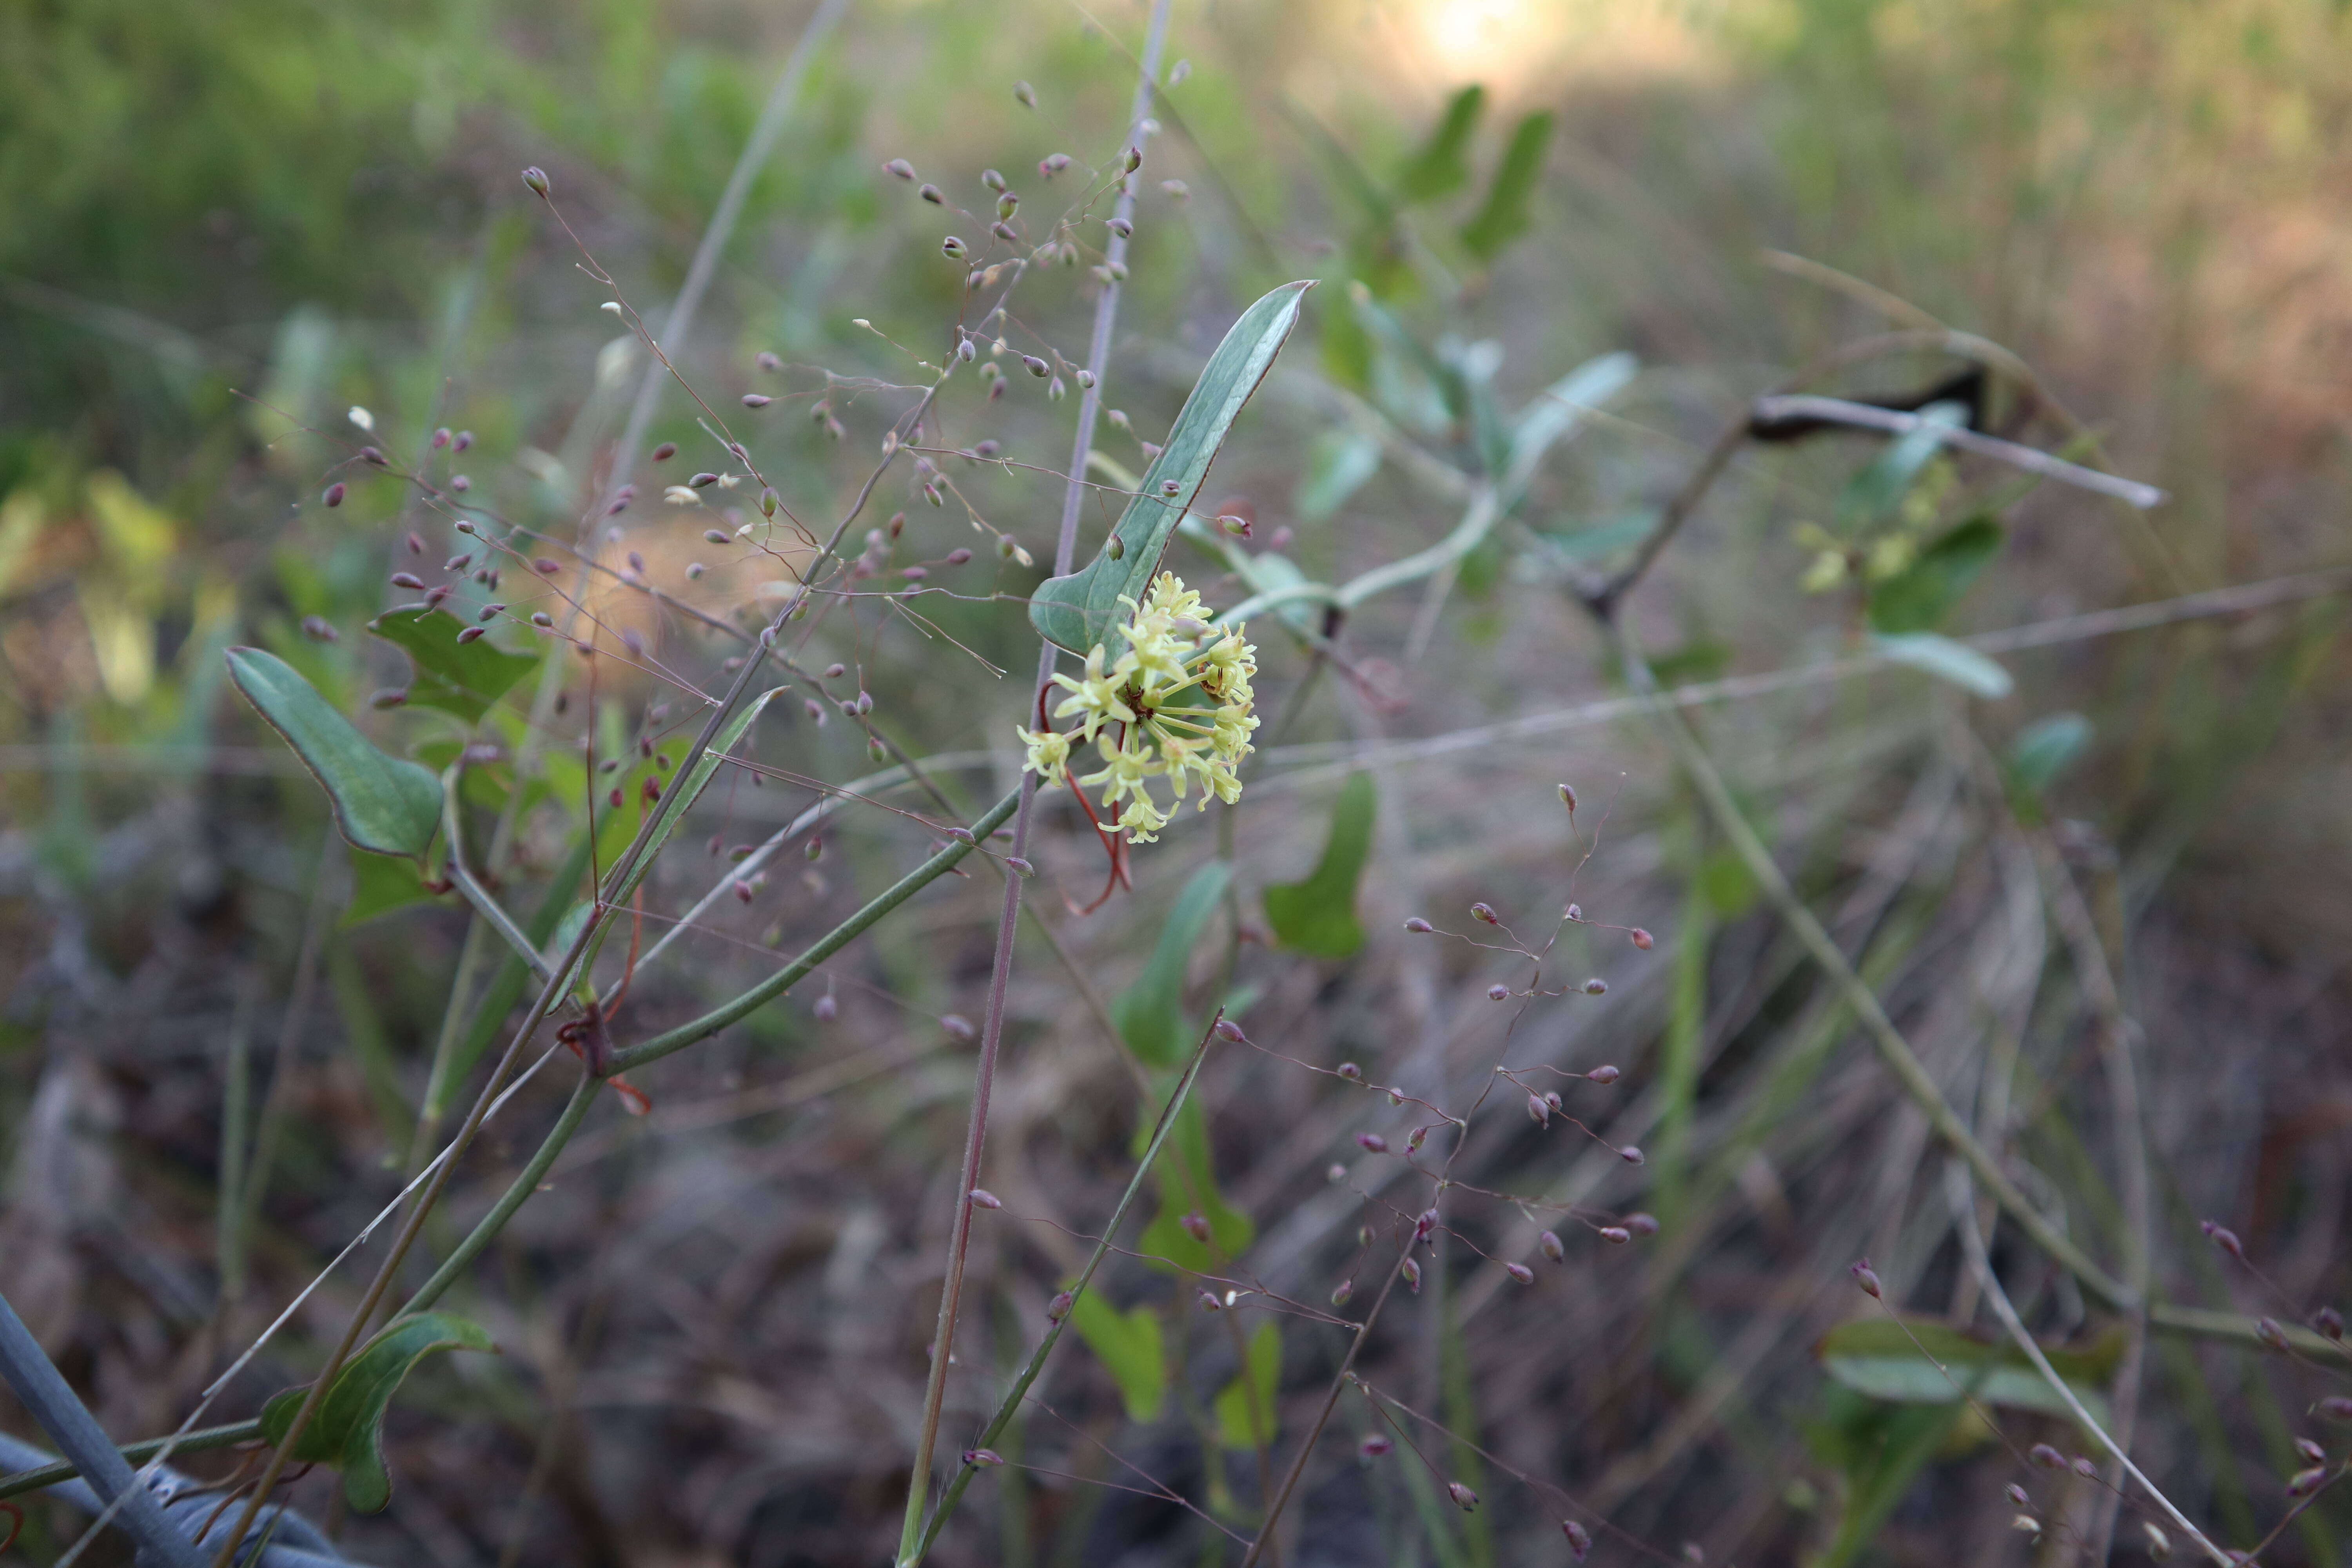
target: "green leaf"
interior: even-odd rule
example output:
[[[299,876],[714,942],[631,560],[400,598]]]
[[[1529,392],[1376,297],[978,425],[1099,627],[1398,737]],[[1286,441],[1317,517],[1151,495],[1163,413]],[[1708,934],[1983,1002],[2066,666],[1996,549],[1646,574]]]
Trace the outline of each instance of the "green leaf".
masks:
[[[1255,1228],[1249,1215],[1227,1205],[1214,1184],[1205,1115],[1197,1098],[1190,1098],[1179,1110],[1154,1175],[1160,1191],[1160,1207],[1138,1241],[1138,1251],[1157,1268],[1195,1274],[1212,1273],[1245,1251],[1255,1239]],[[1209,1239],[1203,1243],[1182,1226],[1184,1216],[1196,1212],[1208,1223]],[[1147,1128],[1156,1122],[1157,1105],[1140,1125]]]
[[[1979,1403],[2072,1417],[2064,1402],[2013,1343],[1980,1341],[1936,1320],[1906,1321],[1873,1316],[1851,1321],[1831,1331],[1814,1348],[1825,1372],[1839,1384],[1878,1400],[1900,1404],[1958,1403],[1964,1387]],[[2095,1419],[2105,1423],[2102,1396],[2094,1390],[2111,1377],[2122,1343],[2112,1338],[2087,1350],[2044,1350],[2044,1354]]]
[[[1575,368],[1526,405],[1510,436],[1502,484],[1507,504],[1517,504],[1549,447],[1573,433],[1591,411],[1609,401],[1635,377],[1640,363],[1634,355],[1622,352],[1601,355]]]
[[[1163,449],[1143,475],[1143,484],[1112,531],[1123,548],[1117,561],[1106,550],[1076,574],[1048,579],[1036,589],[1029,612],[1033,625],[1046,640],[1080,656],[1109,638],[1121,595],[1141,599],[1175,524],[1192,502],[1236,416],[1266,374],[1297,320],[1308,281],[1293,281],[1268,292],[1244,311],[1213,353],[1179,414]]]
[[[1837,531],[1849,537],[1893,514],[1922,470],[1944,446],[1940,432],[1964,424],[1968,410],[1958,402],[1936,403],[1920,411],[1921,423],[1890,443],[1843,489],[1834,510]]]
[[[1294,509],[1303,521],[1320,522],[1332,515],[1377,472],[1382,458],[1379,440],[1360,430],[1336,428],[1324,431],[1309,445],[1306,468],[1295,490]]]
[[[290,1456],[298,1463],[326,1463],[342,1472],[346,1497],[355,1511],[378,1512],[389,1503],[391,1487],[383,1452],[383,1426],[389,1403],[403,1381],[426,1353],[457,1348],[495,1352],[496,1346],[483,1329],[454,1314],[433,1312],[398,1320],[378,1333],[343,1365],[316,1413],[297,1440]],[[274,1445],[282,1441],[306,1395],[306,1387],[283,1390],[266,1405],[260,1417],[263,1436]]]
[[[1111,1013],[1123,1038],[1145,1063],[1160,1068],[1175,1066],[1193,1041],[1182,1016],[1182,994],[1192,952],[1226,890],[1231,873],[1230,863],[1220,860],[1206,864],[1189,879],[1171,910],[1142,974],[1112,1003]]]
[[[1268,920],[1282,945],[1314,956],[1337,959],[1349,956],[1361,946],[1366,937],[1354,911],[1360,879],[1370,850],[1376,805],[1374,784],[1370,773],[1359,772],[1349,776],[1334,805],[1330,827],[1319,861],[1307,879],[1297,883],[1268,885],[1262,897]]]
[[[1276,1321],[1268,1318],[1249,1337],[1241,1372],[1215,1396],[1213,1406],[1221,1442],[1229,1448],[1245,1450],[1270,1447],[1276,1436],[1275,1399],[1279,1379],[1281,1354],[1279,1330]]]
[[[355,847],[379,854],[407,856],[421,862],[436,834],[442,803],[439,782],[430,771],[413,763],[392,758],[374,747],[297,671],[272,654],[251,647],[232,647],[227,654],[228,671],[242,693],[286,740],[329,794],[341,835]]]
[[[1554,116],[1547,110],[1528,114],[1518,122],[1493,179],[1483,207],[1461,230],[1460,237],[1466,248],[1482,262],[1488,263],[1529,226],[1528,205],[1540,177],[1544,155],[1554,127]]]
[[[451,1056],[440,1092],[445,1096],[466,1079],[497,1037],[516,1006],[520,1005],[532,975],[520,956],[509,952],[475,1010],[467,1032]],[[584,829],[575,835],[572,848],[523,931],[541,951],[561,956],[578,931],[575,924],[568,933],[559,933],[559,923],[575,910],[583,921],[593,906],[585,900],[574,901],[573,896],[589,867],[589,840]]]
[[[436,895],[425,886],[417,865],[383,857],[364,856],[352,861],[353,891],[339,923],[344,929],[394,910],[434,899]]]
[[[477,721],[500,696],[540,664],[537,655],[510,653],[496,647],[488,637],[461,644],[456,639],[467,624],[439,606],[417,603],[387,610],[368,624],[371,633],[404,649],[414,665],[414,679],[409,689],[408,704],[447,711],[469,723]]]
[[[1394,184],[1395,196],[1402,203],[1422,202],[1448,195],[1468,184],[1471,176],[1465,155],[1473,132],[1485,102],[1485,89],[1474,83],[1461,89],[1449,100],[1443,118],[1423,144],[1399,171]]]
[[[2000,525],[1987,516],[1969,518],[1927,544],[1906,569],[1870,589],[1867,613],[1871,629],[1887,636],[1936,630],[1981,573],[2000,552],[2004,538]]]
[[[1868,640],[1872,650],[1893,661],[1912,667],[1958,686],[1979,697],[1996,700],[2006,697],[2013,689],[2013,680],[2000,664],[1962,643],[1935,633],[1915,633],[1897,636],[1872,636]]]
[[[2008,759],[2010,773],[2020,786],[2037,796],[2044,793],[2069,768],[2091,741],[2094,728],[2082,714],[2069,711],[2049,715],[2024,727],[2013,741]]]
[[[1110,1306],[1097,1290],[1080,1291],[1070,1312],[1070,1323],[1118,1382],[1129,1419],[1142,1424],[1157,1419],[1163,1407],[1168,1378],[1160,1321],[1150,1305],[1139,1305],[1123,1312]]]

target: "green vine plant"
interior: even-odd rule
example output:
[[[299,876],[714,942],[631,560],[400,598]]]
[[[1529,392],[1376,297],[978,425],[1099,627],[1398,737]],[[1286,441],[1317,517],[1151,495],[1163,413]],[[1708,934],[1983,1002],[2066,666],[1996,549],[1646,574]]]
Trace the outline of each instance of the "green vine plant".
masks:
[[[1855,429],[1877,443],[1817,519],[1789,532],[1786,563],[1836,621],[1845,658],[1789,679],[1822,682],[1890,664],[1926,673],[1960,697],[2011,689],[1995,653],[1948,631],[1956,607],[2008,544],[2007,513],[2034,486],[2066,485],[2143,511],[2163,492],[1978,427],[1977,408],[1943,396],[1901,410],[1809,390],[1837,371],[1925,347],[2032,385],[1998,347],[1937,328],[1864,340],[1742,407],[1676,494],[1615,517],[1539,516],[1545,467],[1640,383],[1642,367],[1621,351],[1587,358],[1507,406],[1500,348],[1428,341],[1402,307],[1417,286],[1442,293],[1427,248],[1404,242],[1441,220],[1465,266],[1484,268],[1527,229],[1550,118],[1520,119],[1485,193],[1468,192],[1466,149],[1484,106],[1474,89],[1393,176],[1376,181],[1329,147],[1360,226],[1330,277],[1277,281],[1237,311],[1157,441],[1105,407],[1129,239],[1162,126],[1168,0],[1152,6],[1129,117],[1097,159],[1055,154],[1037,166],[1048,196],[994,174],[969,211],[897,158],[878,176],[886,190],[939,209],[938,264],[955,300],[923,353],[885,341],[901,381],[759,363],[731,406],[677,370],[700,282],[652,322],[574,231],[556,179],[522,173],[543,219],[575,247],[585,311],[615,319],[648,363],[624,435],[566,539],[488,502],[457,464],[476,444],[463,430],[419,432],[413,462],[386,452],[372,418],[323,478],[320,507],[365,484],[403,487],[402,558],[368,626],[409,679],[355,702],[305,672],[299,648],[228,647],[226,677],[326,795],[340,837],[355,852],[355,916],[454,893],[468,921],[397,1194],[213,1384],[172,1436],[123,1450],[160,1467],[176,1451],[257,1443],[228,1494],[214,1568],[230,1568],[292,1467],[323,1464],[353,1510],[380,1510],[394,1486],[382,1445],[386,1413],[404,1380],[429,1354],[495,1348],[488,1332],[443,1305],[535,1196],[607,1098],[642,1116],[676,1079],[651,1070],[754,1018],[938,883],[979,871],[1003,879],[979,1021],[940,1026],[975,1050],[933,1331],[894,1554],[898,1568],[929,1559],[975,1484],[1029,1473],[1016,1442],[1041,1414],[1040,1377],[1068,1328],[1138,1424],[1175,1415],[1207,1458],[1196,1492],[1120,1460],[1247,1568],[1281,1553],[1286,1520],[1318,1463],[1374,1466],[1395,1457],[1407,1539],[1449,1563],[1492,1563],[1480,1489],[1500,1475],[1557,1521],[1581,1563],[1596,1545],[1675,1561],[1612,1522],[1609,1509],[1549,1477],[1507,1461],[1479,1432],[1460,1368],[1474,1292],[1538,1289],[1549,1269],[1661,1233],[1661,1220],[1631,1204],[1473,1184],[1463,1154],[1474,1141],[1536,1135],[1642,1168],[1651,1156],[1596,1130],[1622,1068],[1515,1057],[1538,1010],[1600,1005],[1605,978],[1571,978],[1564,941],[1651,953],[1652,932],[1586,913],[1574,878],[1601,845],[1563,783],[1548,832],[1574,862],[1555,910],[1509,911],[1485,900],[1405,925],[1430,948],[1475,967],[1492,1012],[1491,1068],[1458,1100],[1401,1073],[1308,1060],[1248,1021],[1274,967],[1343,963],[1365,947],[1361,890],[1380,854],[1384,751],[1346,750],[1320,843],[1289,881],[1251,876],[1233,849],[1283,721],[1256,700],[1260,658],[1292,660],[1294,710],[1329,670],[1377,709],[1380,682],[1351,645],[1368,607],[1417,591],[1403,648],[1418,658],[1465,584],[1501,569],[1555,585],[1607,636],[1619,703],[1653,726],[1712,831],[1950,1156],[1955,1233],[2016,1355],[1893,1310],[1865,1262],[1853,1278],[1886,1307],[1822,1348],[1828,1376],[1861,1394],[1934,1407],[1855,1460],[1861,1480],[1828,1561],[1864,1544],[1965,1404],[2071,1421],[2116,1462],[2108,1490],[2225,1563],[2232,1559],[2140,1473],[2094,1384],[2116,1380],[2150,1331],[2347,1364],[2340,1331],[2193,1307],[2159,1298],[2146,1271],[2144,1166],[2135,1178],[2136,1256],[2117,1274],[2047,1210],[1949,1100],[1861,968],[1807,904],[1685,717],[1680,670],[1643,647],[1628,612],[1711,488],[1749,443],[1786,438],[1793,425]],[[982,1185],[1034,838],[1045,813],[1081,820],[1103,868],[1081,915],[1135,889],[1137,858],[1206,816],[1219,843],[1175,893],[1131,984],[1109,998],[1054,949],[1121,1058],[1139,1107],[1124,1184],[1046,1302],[1042,1325],[982,1393],[960,1357],[975,1226],[1008,1226],[1044,1217]],[[1221,1190],[1202,1079],[1222,1052],[1260,1059],[1346,1096],[1339,1145],[1316,1153],[1335,1205],[1360,1219],[1346,1266],[1311,1291],[1274,1279],[1254,1256],[1257,1218]],[[730,902],[751,906],[797,848],[814,862],[831,822],[855,810],[903,818],[925,840],[878,891],[732,996],[657,1027],[644,998]],[[1202,499],[1220,453],[1264,391],[1331,415],[1296,475],[1300,518],[1327,521],[1386,467],[1426,491],[1450,520],[1420,548],[1328,582],[1312,578],[1282,537]],[[1016,721],[978,752],[919,755],[898,736],[864,681],[886,634],[999,674],[1008,626],[1035,651]],[[1044,568],[960,477],[1022,467],[960,429],[1018,387],[1076,393],[1058,529]],[[1979,1192],[2054,1269],[2127,1323],[2134,1349],[2048,1352],[2014,1312],[1978,1232]],[[373,1269],[309,1381],[268,1400],[256,1419],[202,1426],[215,1399],[381,1229]],[[526,1086],[575,1061],[579,1073],[553,1121],[480,1217],[452,1239],[442,1210],[455,1175]],[[850,500],[822,518],[789,503],[764,420],[803,415],[837,441],[870,427],[879,444]],[[1427,1289],[1441,1409],[1365,1369],[1388,1312]],[[689,531],[699,537],[685,581],[774,582],[751,613],[710,614],[629,547]],[[737,785],[812,792],[815,800],[757,843],[726,844]],[[2000,764],[2022,818],[2082,741],[2050,730]],[[1055,286],[1090,297],[1087,353],[1067,354],[1028,325],[1027,298]],[[864,740],[874,771],[829,784],[793,751],[817,724],[844,724]],[[702,445],[640,450],[651,408],[683,397]],[[703,858],[726,863],[678,914],[662,913],[678,864],[710,828]],[[724,645],[705,668],[641,630],[645,610]],[[1131,1263],[1173,1288],[1115,1306],[1099,1279]],[[2345,1472],[2341,1458],[2312,1463],[2273,1536]],[[936,618],[943,604],[992,616],[992,639],[966,648]],[[1204,1399],[1178,1378],[1195,1342],[1219,1370]],[[1319,327],[1319,374],[1288,345],[1303,320]],[[0,1498],[73,1473],[69,1465],[10,1478]],[[960,775],[994,767],[1001,794],[983,805]],[[1134,440],[1137,466],[1102,448],[1104,422]],[[870,521],[887,483],[909,510]],[[754,134],[750,168],[774,141],[773,115]]]

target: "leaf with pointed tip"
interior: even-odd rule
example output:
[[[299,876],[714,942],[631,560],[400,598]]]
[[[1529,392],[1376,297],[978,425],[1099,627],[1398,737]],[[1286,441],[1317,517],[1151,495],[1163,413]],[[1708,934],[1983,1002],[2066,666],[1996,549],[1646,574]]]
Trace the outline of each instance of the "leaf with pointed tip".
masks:
[[[1111,1013],[1123,1038],[1142,1060],[1154,1067],[1171,1067],[1181,1058],[1195,1031],[1188,1027],[1182,1016],[1182,995],[1192,950],[1223,898],[1230,879],[1231,863],[1220,860],[1204,865],[1184,886],[1166,918],[1152,953],[1141,975],[1112,1002]]]
[[[378,854],[403,855],[422,861],[439,825],[443,792],[434,773],[418,764],[389,756],[373,745],[289,664],[261,649],[239,647],[227,650],[230,677],[255,708],[287,741],[328,793],[341,833],[353,847]]]
[[[1544,156],[1554,128],[1554,117],[1549,110],[1529,113],[1518,122],[1490,184],[1486,198],[1479,212],[1459,231],[1462,243],[1481,263],[1491,263],[1499,252],[1526,231],[1530,225],[1528,207],[1540,179]]]
[[[411,658],[415,676],[408,690],[408,704],[448,711],[469,723],[477,721],[500,696],[540,664],[537,655],[511,653],[496,647],[487,636],[462,644],[456,639],[467,625],[440,606],[416,603],[387,610],[368,624],[371,633],[401,647]]]
[[[2006,697],[2013,689],[2013,679],[2000,663],[1965,644],[1935,633],[1913,633],[1894,636],[1872,635],[1869,639],[1870,649],[1895,662],[1907,665],[1967,689],[1976,696],[1995,700]]]
[[[1321,857],[1310,875],[1299,882],[1266,886],[1262,896],[1268,921],[1283,946],[1316,956],[1337,959],[1349,956],[1362,945],[1366,936],[1354,910],[1360,876],[1370,850],[1376,803],[1373,781],[1370,773],[1359,772],[1349,777],[1333,808],[1330,829]]]
[[[496,1346],[485,1330],[454,1314],[433,1312],[400,1319],[377,1334],[343,1365],[312,1418],[295,1441],[290,1458],[300,1463],[326,1463],[342,1472],[346,1498],[355,1511],[378,1512],[389,1503],[391,1486],[383,1449],[383,1427],[389,1403],[402,1383],[425,1354],[457,1348],[495,1352]],[[274,1445],[282,1442],[305,1398],[308,1388],[299,1386],[280,1392],[266,1405],[259,1419],[263,1436]]]
[[[1966,1393],[1983,1403],[2065,1416],[2072,1414],[2062,1398],[2018,1348],[2010,1342],[1980,1341],[1941,1321],[1866,1317],[1843,1323],[1824,1336],[1814,1350],[1824,1370],[1834,1381],[1876,1399],[1892,1403],[1957,1404]],[[2082,1349],[2045,1349],[2051,1365],[2102,1422],[2105,1404],[2097,1390],[2112,1377],[2122,1345],[2117,1336]]]
[[[1466,184],[1472,176],[1465,155],[1486,95],[1484,87],[1475,83],[1459,90],[1449,101],[1442,120],[1414,155],[1399,171],[1393,187],[1400,203],[1420,202],[1448,195]]]
[[[1109,638],[1121,595],[1141,599],[1170,537],[1195,497],[1239,412],[1260,384],[1295,324],[1309,279],[1276,287],[1245,310],[1213,353],[1179,414],[1165,446],[1143,476],[1142,485],[1112,531],[1123,552],[1115,561],[1107,549],[1076,573],[1045,580],[1035,591],[1029,612],[1033,626],[1048,641],[1080,657]]]

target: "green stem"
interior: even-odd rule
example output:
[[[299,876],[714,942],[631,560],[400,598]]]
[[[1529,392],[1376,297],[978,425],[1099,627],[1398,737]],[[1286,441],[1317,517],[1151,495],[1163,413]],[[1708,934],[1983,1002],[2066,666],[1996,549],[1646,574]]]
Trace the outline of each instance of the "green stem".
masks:
[[[407,1302],[396,1317],[427,1310],[532,1195],[592,1107],[603,1084],[592,1075],[584,1074],[560,1117],[520,1173],[492,1208]]]
[[[242,1443],[261,1436],[261,1423],[257,1419],[229,1425],[198,1429],[181,1436],[148,1439],[121,1446],[119,1451],[126,1461],[136,1463],[150,1458],[168,1447],[175,1453],[208,1450]],[[69,1461],[60,1461],[0,1477],[0,1500],[77,1479],[82,1472]]]
[[[775,999],[832,955],[925,886],[954,868],[1010,817],[1018,806],[1019,790],[996,802],[970,829],[972,842],[952,841],[829,932],[782,970],[729,1002],[694,1020],[611,1055],[606,1076],[632,1070],[712,1036]]]
[[[1201,1069],[1217,1022],[1224,1016],[1220,1008],[1173,1088],[1129,1184],[1104,1226],[1091,1254],[1069,1290],[1073,1302],[1084,1292],[1141,1189]],[[1012,1421],[1069,1320],[1067,1315],[1051,1324],[972,1447],[979,1448],[992,1447]],[[944,1489],[912,1552],[900,1558],[897,1568],[913,1568],[921,1562],[956,1507],[978,1467],[965,1462]]]

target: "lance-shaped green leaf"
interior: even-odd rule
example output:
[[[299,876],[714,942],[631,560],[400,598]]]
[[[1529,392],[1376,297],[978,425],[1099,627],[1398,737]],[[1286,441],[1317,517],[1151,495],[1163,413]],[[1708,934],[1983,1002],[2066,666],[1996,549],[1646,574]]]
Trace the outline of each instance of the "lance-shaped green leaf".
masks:
[[[1482,262],[1491,263],[1500,251],[1529,227],[1529,204],[1540,179],[1544,156],[1554,128],[1554,116],[1547,110],[1527,114],[1517,124],[1496,173],[1482,208],[1459,232],[1465,247]]]
[[[1224,894],[1231,874],[1230,862],[1213,861],[1198,870],[1180,893],[1161,928],[1160,937],[1141,975],[1114,1001],[1110,1011],[1123,1038],[1142,1060],[1154,1067],[1170,1067],[1180,1059],[1191,1036],[1182,1020],[1182,994],[1192,951]]]
[[[1318,957],[1346,958],[1361,947],[1366,936],[1355,914],[1355,901],[1361,872],[1370,851],[1376,805],[1374,784],[1370,773],[1359,772],[1349,777],[1334,806],[1330,827],[1320,859],[1309,876],[1302,881],[1267,886],[1262,897],[1269,921],[1283,946]]]
[[[352,895],[339,921],[339,928],[347,928],[392,910],[436,899],[436,893],[424,880],[418,865],[371,855],[356,858],[352,864],[353,884]]]
[[[1271,1317],[1260,1324],[1248,1340],[1242,1369],[1214,1398],[1213,1410],[1222,1444],[1238,1451],[1271,1447],[1276,1435],[1275,1398],[1279,1378],[1281,1356],[1279,1329]]]
[[[1399,202],[1422,202],[1450,194],[1467,184],[1471,176],[1465,155],[1473,132],[1485,101],[1485,88],[1475,83],[1459,90],[1448,102],[1444,117],[1423,145],[1399,171],[1393,186]]]
[[[388,1504],[391,1488],[383,1450],[383,1426],[391,1398],[423,1356],[437,1351],[463,1348],[493,1352],[497,1348],[485,1330],[454,1314],[433,1312],[400,1319],[377,1334],[344,1364],[313,1417],[297,1439],[290,1458],[299,1463],[325,1463],[342,1471],[346,1499],[357,1512],[377,1512]],[[308,1392],[299,1386],[274,1395],[259,1416],[263,1437],[274,1444],[282,1442]]]
[[[419,603],[387,610],[368,624],[370,632],[403,648],[411,658],[415,675],[408,691],[408,704],[447,711],[470,723],[478,721],[500,696],[538,666],[538,656],[504,651],[485,637],[460,644],[457,638],[467,624],[439,606]]]
[[[1163,1406],[1169,1375],[1159,1314],[1147,1303],[1123,1312],[1111,1306],[1097,1291],[1079,1291],[1073,1301],[1069,1322],[1117,1381],[1129,1418],[1140,1424],[1157,1419]]]
[[[1990,657],[1967,645],[1934,633],[1916,633],[1895,636],[1872,635],[1867,641],[1872,651],[1893,661],[1916,668],[1990,700],[2004,698],[2013,689],[2013,680],[2005,668]]]
[[[1899,1321],[1879,1316],[1851,1321],[1831,1331],[1815,1347],[1824,1371],[1839,1384],[1885,1402],[1929,1404],[1958,1403],[1965,1393],[1981,1403],[2066,1416],[2071,1414],[2060,1395],[2012,1343],[1980,1341],[1936,1320]],[[2103,1400],[2095,1389],[2111,1378],[2123,1346],[2113,1337],[2086,1350],[2046,1349],[2053,1368],[2072,1386],[2096,1420],[2105,1421]]]
[[[1293,281],[1268,292],[1244,312],[1213,353],[1175,421],[1163,448],[1143,475],[1143,483],[1112,531],[1121,553],[1114,560],[1108,548],[1076,574],[1045,580],[1032,600],[1032,625],[1046,640],[1080,656],[1108,639],[1121,595],[1141,599],[1171,534],[1192,504],[1235,418],[1265,374],[1297,319],[1307,281]]]
[[[2029,795],[2041,795],[2069,768],[2091,741],[2093,731],[2090,721],[2078,712],[2064,711],[2039,719],[2020,731],[2010,750],[2007,760],[2010,777]]]
[[[227,650],[230,677],[264,719],[285,738],[329,795],[341,835],[356,848],[423,859],[438,828],[442,791],[434,773],[416,763],[390,757],[371,743],[290,665],[264,650],[239,647]]]

